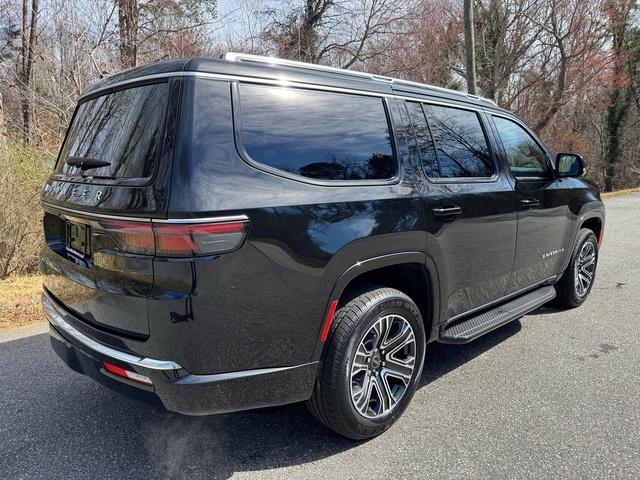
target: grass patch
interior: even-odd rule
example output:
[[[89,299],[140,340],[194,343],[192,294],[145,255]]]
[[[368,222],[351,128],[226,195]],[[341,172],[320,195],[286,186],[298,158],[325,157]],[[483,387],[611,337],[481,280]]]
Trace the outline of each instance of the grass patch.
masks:
[[[634,188],[621,190],[610,192],[602,193],[601,196],[603,198],[610,198],[624,195],[632,193],[640,193],[640,187],[638,188]]]
[[[35,323],[44,322],[45,318],[40,303],[40,297],[42,290],[42,277],[38,275],[31,276],[15,276],[4,280],[0,280],[0,330],[10,329]]]

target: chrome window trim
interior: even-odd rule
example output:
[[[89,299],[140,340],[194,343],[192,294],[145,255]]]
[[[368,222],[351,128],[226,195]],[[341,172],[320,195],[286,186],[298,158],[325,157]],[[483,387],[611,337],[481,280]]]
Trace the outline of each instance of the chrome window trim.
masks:
[[[249,217],[245,215],[222,216],[198,218],[175,218],[161,219],[146,217],[142,217],[122,216],[96,213],[59,206],[43,201],[42,205],[62,212],[80,216],[113,220],[121,220],[126,221],[154,223],[185,224],[213,223],[239,221],[248,221]]]
[[[235,147],[243,161],[254,168],[279,177],[316,186],[335,188],[340,187],[390,186],[400,184],[403,173],[398,146],[398,140],[389,102],[389,97],[381,96],[374,96],[381,99],[391,143],[393,161],[395,168],[394,176],[386,179],[338,180],[318,179],[287,172],[283,170],[266,164],[252,158],[246,150],[242,141],[243,127],[243,120],[240,88],[243,82],[239,81],[232,84],[232,97]],[[356,90],[349,94],[364,96],[360,91]],[[286,87],[301,88],[289,83]],[[282,88],[282,85],[268,85],[278,87]],[[309,90],[320,90],[313,88],[305,88]],[[329,93],[343,93],[333,91]]]
[[[176,363],[171,361],[151,359],[142,357],[117,350],[100,343],[84,334],[67,322],[60,313],[52,298],[46,292],[42,294],[42,304],[46,315],[50,323],[93,351],[97,352],[102,355],[130,364],[154,370],[179,370],[183,368]]]

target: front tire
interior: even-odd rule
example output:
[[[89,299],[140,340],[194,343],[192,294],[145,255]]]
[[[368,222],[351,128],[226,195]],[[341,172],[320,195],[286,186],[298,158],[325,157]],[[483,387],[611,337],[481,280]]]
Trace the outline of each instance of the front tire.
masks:
[[[572,308],[579,306],[586,300],[594,284],[598,257],[598,244],[595,234],[590,229],[580,229],[577,235],[570,261],[563,275],[556,285],[557,295],[555,302],[561,306]]]
[[[412,398],[422,371],[426,343],[423,321],[418,307],[408,296],[397,290],[389,288],[376,288],[364,293],[349,301],[336,312],[332,327],[332,332],[324,351],[312,398],[307,405],[312,414],[326,426],[339,434],[352,439],[367,439],[383,433],[401,416]]]

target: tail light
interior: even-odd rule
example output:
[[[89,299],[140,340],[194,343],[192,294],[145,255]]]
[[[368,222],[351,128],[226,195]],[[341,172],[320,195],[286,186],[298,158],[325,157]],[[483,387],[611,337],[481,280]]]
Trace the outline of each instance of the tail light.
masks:
[[[187,257],[225,253],[236,249],[243,243],[248,227],[248,220],[190,224],[154,223],[113,220],[101,221],[97,233],[110,236],[123,251],[130,253],[176,257]]]

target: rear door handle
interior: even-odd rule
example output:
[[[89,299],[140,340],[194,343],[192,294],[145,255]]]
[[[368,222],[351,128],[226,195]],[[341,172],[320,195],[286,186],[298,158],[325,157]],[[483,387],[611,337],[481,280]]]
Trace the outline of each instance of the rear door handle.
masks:
[[[520,202],[521,206],[525,207],[526,208],[532,208],[540,206],[540,201],[535,199],[522,199]]]
[[[442,217],[450,217],[460,215],[462,211],[461,207],[457,206],[450,206],[448,207],[439,207],[433,208],[432,212],[435,216]]]

